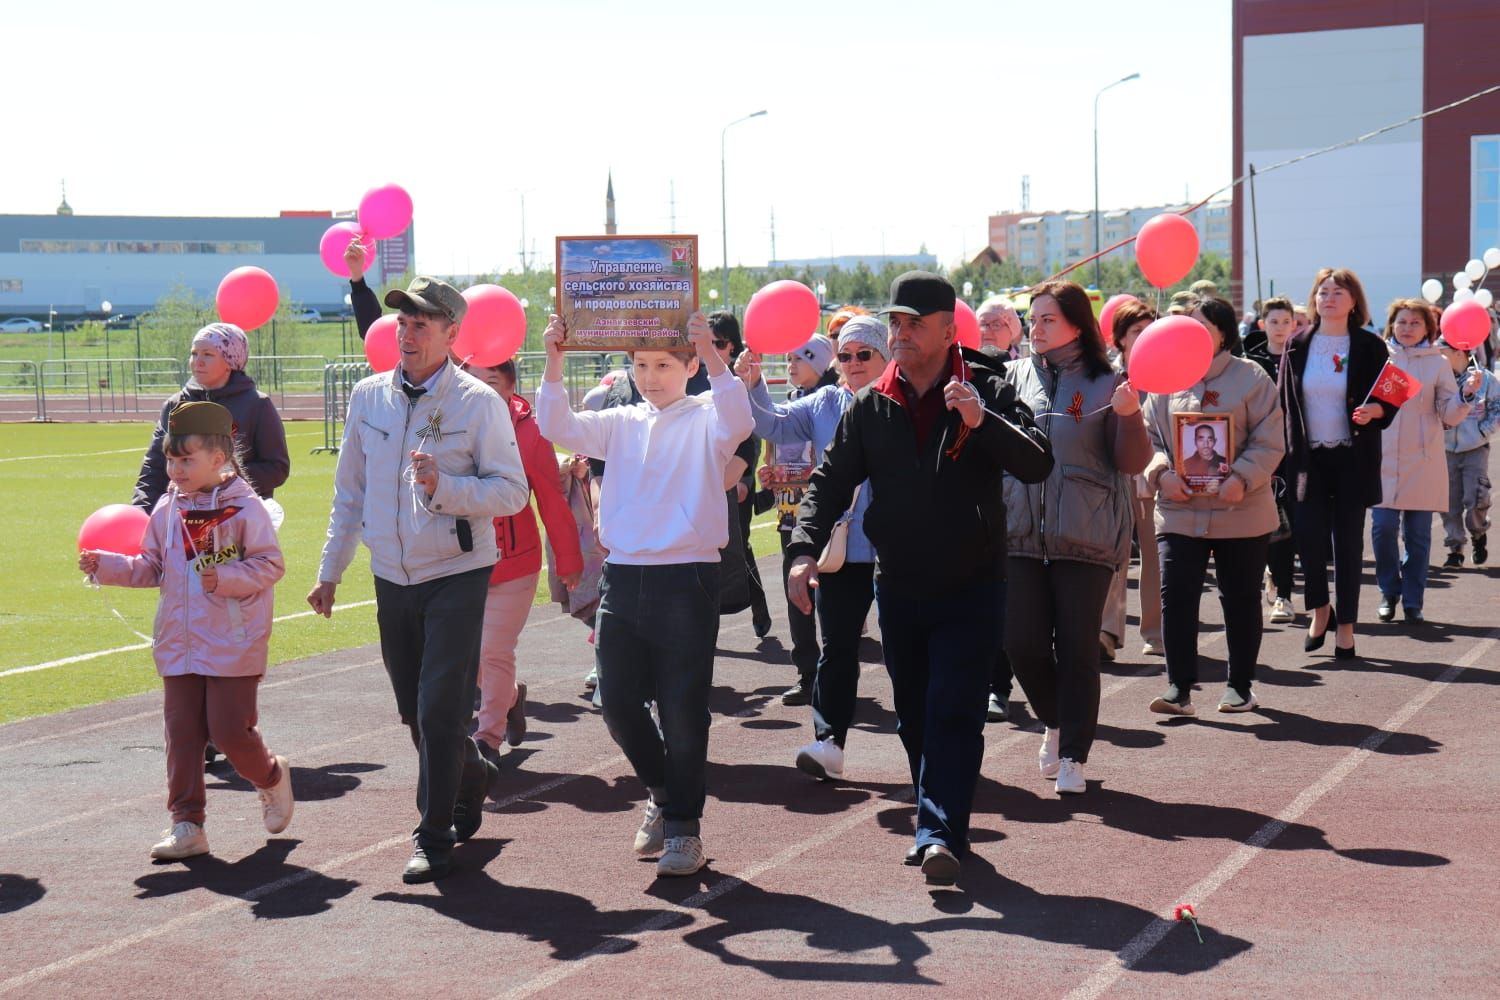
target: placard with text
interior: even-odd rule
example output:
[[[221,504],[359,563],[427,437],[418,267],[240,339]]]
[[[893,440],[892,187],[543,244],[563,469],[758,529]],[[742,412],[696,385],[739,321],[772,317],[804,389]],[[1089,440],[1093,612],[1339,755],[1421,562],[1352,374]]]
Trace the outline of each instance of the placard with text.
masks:
[[[568,326],[564,349],[580,351],[692,350],[686,339],[688,319],[698,307],[698,237],[691,235],[645,235],[635,236],[558,237],[556,241],[557,313]]]

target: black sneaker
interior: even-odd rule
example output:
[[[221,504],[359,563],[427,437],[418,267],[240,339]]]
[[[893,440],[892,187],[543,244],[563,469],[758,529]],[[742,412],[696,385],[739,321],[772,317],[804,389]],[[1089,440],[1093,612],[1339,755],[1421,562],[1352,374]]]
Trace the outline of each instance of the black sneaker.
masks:
[[[1174,684],[1169,684],[1166,694],[1153,700],[1148,708],[1152,713],[1182,716],[1195,715],[1195,709],[1191,702],[1191,689],[1181,690]]]
[[[810,704],[811,698],[811,683],[803,679],[800,680],[781,695],[781,703],[786,706],[805,706]]]
[[[402,882],[409,884],[428,883],[447,876],[451,869],[451,852],[445,849],[428,848],[418,844],[403,871]]]
[[[1258,702],[1253,691],[1241,692],[1232,687],[1227,687],[1218,705],[1218,711],[1225,713],[1236,713],[1253,711],[1257,706]]]
[[[482,739],[474,738],[482,758],[499,768],[500,766],[501,756],[498,748],[492,746]]]
[[[1483,565],[1487,560],[1487,534],[1476,535],[1472,540],[1472,558],[1475,565]]]
[[[1461,568],[1464,563],[1464,557],[1462,551],[1457,549],[1451,549],[1443,564],[1443,568],[1450,569]]]
[[[212,742],[208,742],[205,747],[204,753],[205,769],[212,767],[219,759],[221,755],[218,749]]]
[[[499,768],[488,760],[481,758],[484,769],[484,777],[482,781],[476,781],[472,788],[461,790],[454,806],[453,821],[456,840],[461,843],[470,839],[478,832],[483,820],[483,805],[491,783],[498,777]]]
[[[1395,599],[1383,595],[1377,609],[1377,614],[1380,621],[1388,623],[1393,621],[1395,616]]]
[[[1004,722],[1009,720],[1009,696],[991,692],[989,696],[987,711],[987,722]]]

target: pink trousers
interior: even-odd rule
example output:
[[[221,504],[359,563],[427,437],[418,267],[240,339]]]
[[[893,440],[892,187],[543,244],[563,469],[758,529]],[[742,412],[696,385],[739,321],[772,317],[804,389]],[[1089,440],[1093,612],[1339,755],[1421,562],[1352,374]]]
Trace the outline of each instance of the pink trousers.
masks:
[[[257,788],[269,788],[279,780],[277,765],[257,729],[257,689],[262,676],[214,677],[190,674],[164,677],[164,713],[168,783],[168,804],[173,823],[185,821],[200,824],[205,820],[206,794],[204,774],[206,744],[211,741],[228,759],[237,772]]]
[[[480,707],[475,737],[498,749],[504,742],[507,714],[517,699],[515,653],[519,637],[533,604],[539,573],[533,573],[523,577],[489,586],[485,605],[479,667]]]

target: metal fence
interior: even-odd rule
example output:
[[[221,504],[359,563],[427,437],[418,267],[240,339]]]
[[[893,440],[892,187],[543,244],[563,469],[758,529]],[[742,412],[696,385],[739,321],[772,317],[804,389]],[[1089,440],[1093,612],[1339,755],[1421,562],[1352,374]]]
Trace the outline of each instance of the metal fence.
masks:
[[[40,388],[46,419],[134,419],[157,415],[165,397],[181,388],[187,377],[186,364],[177,358],[117,358],[113,359],[52,359],[40,363]]]
[[[324,437],[324,445],[312,449],[311,453],[338,453],[341,442],[341,428],[347,413],[349,397],[355,385],[362,379],[371,375],[373,371],[369,364],[361,361],[325,364],[323,371],[323,385],[322,394]]]
[[[0,419],[30,419],[36,421],[46,421],[46,401],[43,392],[40,370],[37,361],[0,361]]]

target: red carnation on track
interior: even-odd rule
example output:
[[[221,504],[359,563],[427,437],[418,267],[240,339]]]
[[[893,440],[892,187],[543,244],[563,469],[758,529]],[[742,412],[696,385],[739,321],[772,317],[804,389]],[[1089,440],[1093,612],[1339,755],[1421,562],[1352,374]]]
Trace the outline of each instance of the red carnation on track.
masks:
[[[1188,920],[1191,924],[1200,944],[1204,943],[1196,920],[1196,913],[1193,906],[1185,903],[1176,905],[1173,911],[1173,920],[1178,921]]]

